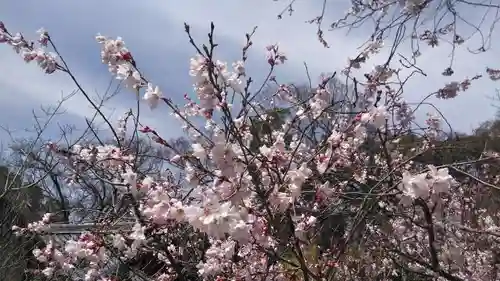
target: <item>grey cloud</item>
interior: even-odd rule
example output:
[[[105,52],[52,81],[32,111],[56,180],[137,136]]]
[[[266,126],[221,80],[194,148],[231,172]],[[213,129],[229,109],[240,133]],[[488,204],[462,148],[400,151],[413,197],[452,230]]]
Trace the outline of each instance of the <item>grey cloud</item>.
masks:
[[[109,74],[99,62],[99,50],[92,37],[98,32],[111,36],[122,36],[140,64],[141,70],[171,98],[182,103],[182,94],[192,92],[190,79],[187,74],[190,56],[194,54],[183,31],[183,22],[189,23],[198,42],[206,41],[210,20],[216,23],[216,40],[220,42],[219,55],[221,59],[231,61],[239,58],[245,32],[250,32],[255,25],[259,25],[250,54],[249,71],[257,81],[265,76],[267,68],[264,51],[266,45],[278,42],[289,58],[288,64],[277,70],[280,78],[287,82],[307,81],[302,62],[307,62],[312,75],[316,76],[323,72],[339,71],[345,65],[348,56],[355,56],[360,45],[366,40],[367,30],[354,30],[347,37],[344,31],[326,32],[325,36],[331,46],[330,50],[323,48],[315,37],[316,27],[303,22],[318,15],[319,5],[304,1],[297,1],[294,15],[277,21],[276,16],[284,7],[284,2],[267,0],[237,1],[222,0],[217,2],[187,0],[183,1],[94,1],[79,2],[59,1],[45,2],[43,6],[36,1],[12,1],[2,7],[1,18],[13,29],[35,36],[35,31],[42,26],[48,29],[53,35],[75,73],[84,80],[85,88],[102,90],[108,82]],[[0,45],[0,54],[2,58],[0,82],[3,91],[0,95],[3,104],[17,103],[21,101],[9,97],[8,92],[42,103],[54,102],[61,91],[67,93],[75,88],[65,77],[47,77],[31,66],[26,66],[11,51]],[[492,116],[494,111],[487,96],[492,95],[495,85],[483,80],[473,84],[471,90],[454,100],[437,103],[455,127],[461,130],[469,130],[471,126]],[[417,101],[429,93],[441,87],[450,79],[441,77],[442,67],[446,62],[448,51],[440,48],[423,54],[420,63],[429,76],[413,80],[404,91],[409,101]],[[484,67],[496,54],[473,56],[465,52],[457,55],[454,79],[460,79],[484,71]],[[168,133],[180,126],[162,109],[154,112],[142,110],[147,123]],[[111,101],[110,108],[117,108],[117,114],[135,104],[135,96],[125,91]],[[73,115],[87,116],[91,111],[80,97],[67,102],[66,106]],[[338,5],[328,11],[326,23],[344,12],[347,6]],[[381,63],[385,54],[373,59]],[[462,111],[473,112],[465,117]],[[4,65],[4,58],[9,62]]]

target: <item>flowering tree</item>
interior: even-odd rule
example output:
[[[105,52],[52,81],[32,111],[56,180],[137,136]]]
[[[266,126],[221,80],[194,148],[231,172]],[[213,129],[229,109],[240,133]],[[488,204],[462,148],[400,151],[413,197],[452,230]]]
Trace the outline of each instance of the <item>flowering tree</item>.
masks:
[[[275,69],[286,64],[287,58],[276,44],[267,47],[268,74],[262,85],[254,86],[254,81],[245,70],[248,49],[252,47],[252,33],[247,34],[241,60],[229,66],[216,57],[215,26],[211,24],[207,44],[197,44],[186,23],[186,33],[195,53],[189,65],[194,87],[194,96],[185,95],[186,105],[178,106],[143,74],[123,40],[97,35],[96,40],[101,47],[101,59],[111,73],[151,109],[165,106],[182,125],[192,147],[182,151],[151,127],[141,122],[138,108],[130,111],[116,127],[89,97],[57,50],[54,39],[41,29],[37,45],[20,34],[13,34],[0,23],[0,41],[14,48],[28,62],[36,62],[46,73],[65,72],[107,125],[114,139],[107,143],[68,145],[52,142],[46,145],[46,152],[56,159],[74,191],[91,187],[99,181],[124,200],[108,202],[111,211],[92,216],[93,227],[77,237],[64,241],[55,239],[51,215],[47,214],[42,221],[15,229],[19,235],[35,235],[48,237],[46,245],[33,251],[40,264],[40,277],[94,280],[395,280],[496,280],[499,255],[498,208],[484,203],[492,199],[483,195],[497,188],[497,181],[482,171],[499,160],[498,153],[485,150],[475,157],[448,163],[438,159],[431,165],[420,156],[440,152],[448,135],[443,126],[445,118],[430,114],[425,126],[418,126],[411,107],[402,96],[405,72],[395,66],[391,59],[358,78],[356,68],[382,49],[383,37],[376,38],[341,72],[323,76],[308,95],[300,95],[273,75]],[[144,173],[139,164],[140,152],[139,135],[170,151],[164,159],[181,176]],[[449,84],[429,95],[444,99],[453,98],[482,76],[477,76]],[[353,86],[349,94],[339,95],[329,82],[340,76]],[[275,92],[262,98],[263,90],[270,82],[278,85]],[[410,148],[404,140],[416,133],[419,139]],[[406,8],[399,13],[415,18],[414,10]],[[487,73],[494,79],[499,72],[488,68]],[[416,65],[405,66],[415,70],[408,77],[419,71]]]
[[[495,26],[499,19],[498,12],[500,5],[494,1],[462,0],[451,1],[443,0],[353,0],[348,3],[340,3],[335,1],[323,0],[318,15],[306,22],[317,26],[317,34],[319,42],[329,49],[329,44],[324,37],[324,30],[352,29],[362,27],[370,36],[371,40],[381,40],[391,43],[393,50],[397,49],[403,44],[409,41],[410,59],[403,58],[406,65],[414,64],[418,59],[427,46],[433,48],[439,47],[449,49],[450,55],[442,74],[446,76],[454,75],[453,65],[456,58],[457,49],[467,49],[470,53],[479,54],[488,51],[492,46]],[[278,15],[278,20],[287,15],[292,16],[295,10],[294,8],[295,0],[285,0],[287,3]],[[329,22],[327,15],[333,11],[338,11],[338,6],[344,4],[349,5],[342,17]],[[348,59],[350,65],[355,67],[366,60],[364,53],[357,57]]]

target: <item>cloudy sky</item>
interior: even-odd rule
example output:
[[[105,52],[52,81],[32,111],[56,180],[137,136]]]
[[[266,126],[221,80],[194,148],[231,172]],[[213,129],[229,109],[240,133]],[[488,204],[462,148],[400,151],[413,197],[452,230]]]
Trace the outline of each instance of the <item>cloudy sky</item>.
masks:
[[[207,1],[198,0],[96,1],[69,1],[55,0],[42,2],[31,0],[22,1],[0,0],[0,18],[11,32],[21,32],[28,38],[36,39],[36,32],[41,26],[48,30],[73,72],[79,79],[87,92],[103,94],[110,81],[110,76],[105,66],[100,63],[99,46],[94,40],[95,34],[100,33],[111,37],[122,36],[143,72],[153,83],[160,85],[164,94],[181,103],[184,92],[192,95],[192,86],[188,75],[189,59],[194,53],[184,32],[183,23],[187,22],[191,25],[195,38],[200,42],[204,41],[211,20],[216,24],[216,40],[220,43],[219,58],[230,62],[239,59],[245,33],[258,26],[250,54],[249,73],[257,80],[264,78],[267,70],[264,47],[277,41],[290,60],[277,73],[280,81],[300,83],[307,80],[302,62],[307,63],[313,78],[323,72],[339,71],[344,67],[348,56],[354,57],[358,52],[356,48],[366,40],[368,30],[358,29],[347,35],[345,30],[325,33],[325,37],[332,47],[325,50],[317,40],[315,33],[317,27],[304,23],[319,14],[321,1],[296,0],[294,16],[277,20],[277,14],[285,7],[286,1],[259,0],[243,1],[227,0]],[[25,128],[33,127],[32,110],[39,110],[41,105],[55,105],[62,96],[71,94],[75,87],[67,76],[62,73],[47,75],[41,72],[36,65],[28,65],[8,46],[0,45],[0,125],[13,130],[16,135],[22,135]],[[440,75],[449,59],[449,49],[437,48],[424,53],[419,64],[428,74],[427,78],[418,78],[412,81],[405,90],[405,96],[411,102],[416,102],[428,94],[440,88],[446,83],[483,73],[486,66],[498,67],[499,47],[494,45],[486,54],[472,55],[465,50],[457,51],[454,67],[455,75],[451,77],[444,77]],[[473,84],[470,90],[455,99],[436,103],[457,131],[468,131],[482,121],[492,117],[495,113],[491,98],[495,95],[496,84],[486,78]],[[56,118],[49,131],[56,137],[58,125],[75,124],[83,126],[84,118],[92,114],[92,110],[81,95],[76,95],[64,102],[65,115]],[[143,122],[156,128],[169,138],[180,133],[179,125],[168,113],[167,109],[160,109],[143,114]],[[107,103],[105,112],[115,119],[134,103],[134,94],[123,91]],[[325,15],[327,23],[338,17],[346,10],[348,1],[331,0]],[[4,143],[9,137],[4,133],[0,133],[0,138]]]

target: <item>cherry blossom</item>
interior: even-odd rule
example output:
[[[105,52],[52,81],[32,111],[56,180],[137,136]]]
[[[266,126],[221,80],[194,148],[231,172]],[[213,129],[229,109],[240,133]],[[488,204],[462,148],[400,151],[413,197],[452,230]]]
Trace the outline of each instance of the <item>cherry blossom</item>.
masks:
[[[101,48],[101,61],[113,77],[119,80],[149,108],[168,111],[183,129],[190,142],[186,151],[181,151],[149,124],[142,124],[139,113],[132,109],[119,119],[115,139],[107,144],[78,143],[70,146],[53,142],[47,144],[45,153],[54,158],[75,191],[91,176],[112,187],[112,209],[105,215],[96,215],[93,228],[62,242],[52,239],[31,252],[41,265],[39,273],[49,277],[63,276],[91,281],[116,280],[106,267],[115,263],[132,263],[145,257],[161,264],[156,273],[142,278],[146,280],[232,280],[236,281],[327,280],[391,280],[405,272],[441,280],[496,280],[496,252],[487,244],[498,246],[498,211],[482,206],[487,187],[496,186],[483,180],[485,175],[473,175],[461,170],[462,165],[482,164],[475,172],[480,174],[487,160],[495,163],[500,157],[494,154],[462,163],[426,163],[420,158],[427,153],[437,153],[439,142],[444,138],[443,117],[431,113],[420,130],[419,142],[408,148],[403,140],[415,130],[415,111],[402,95],[401,66],[389,61],[359,75],[363,65],[385,48],[382,38],[372,38],[338,75],[355,84],[351,94],[338,102],[339,93],[328,84],[337,74],[323,75],[305,98],[298,97],[293,85],[280,84],[274,74],[275,67],[286,66],[287,58],[278,44],[267,46],[264,62],[270,73],[261,87],[253,86],[247,66],[246,50],[253,44],[247,43],[242,59],[227,63],[215,55],[214,28],[212,24],[207,45],[197,46],[186,24],[186,30],[194,48],[194,55],[187,64],[193,84],[193,93],[184,94],[185,106],[178,106],[148,79],[121,38],[112,39],[98,34],[95,39]],[[10,46],[28,62],[35,61],[47,74],[59,70],[70,73],[64,61],[44,50],[54,45],[48,31],[40,30],[39,49],[34,47],[20,34],[11,35],[1,23],[0,41]],[[137,135],[170,152],[164,161],[179,174],[146,174],[139,166],[140,152],[133,142]],[[54,214],[47,213],[41,220],[13,229],[20,236],[38,235],[50,238],[54,228]],[[455,98],[482,75],[478,75],[460,82],[451,82],[429,96],[445,99]],[[426,1],[408,0],[394,4],[402,14],[411,18],[426,8]],[[349,14],[356,15],[368,7],[386,13],[389,1],[368,1],[365,6],[355,3]],[[265,86],[276,86],[262,102],[255,100]],[[486,72],[494,81],[495,70],[488,68]],[[125,221],[129,228],[113,228]],[[132,133],[128,122],[134,122]]]

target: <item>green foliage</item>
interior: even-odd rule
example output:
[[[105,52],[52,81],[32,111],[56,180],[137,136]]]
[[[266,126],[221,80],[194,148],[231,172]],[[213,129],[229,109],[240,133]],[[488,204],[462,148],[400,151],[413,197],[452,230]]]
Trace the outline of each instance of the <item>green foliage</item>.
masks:
[[[300,267],[301,262],[300,261],[298,254],[293,251],[293,250],[289,248],[282,254],[282,259],[289,262],[281,261],[280,262],[285,271],[288,276],[292,276],[296,278],[296,280],[304,280],[303,275],[304,275]],[[318,245],[313,243],[308,245],[303,248],[302,253],[303,257],[305,261],[306,265],[317,264],[320,256],[319,252]]]

